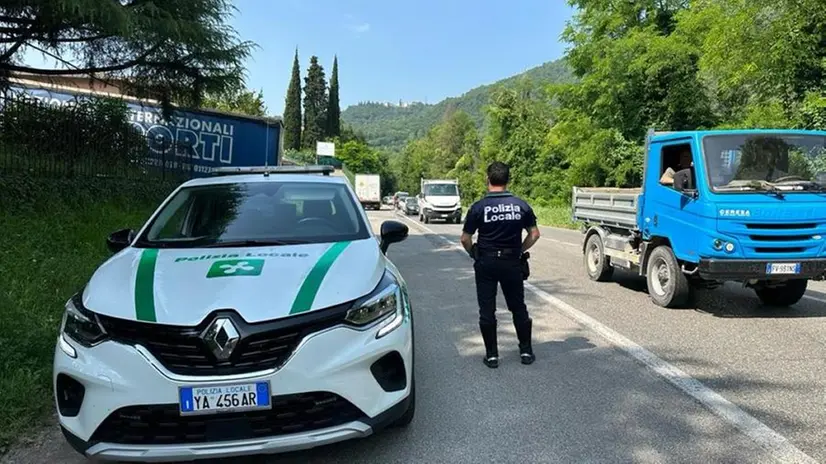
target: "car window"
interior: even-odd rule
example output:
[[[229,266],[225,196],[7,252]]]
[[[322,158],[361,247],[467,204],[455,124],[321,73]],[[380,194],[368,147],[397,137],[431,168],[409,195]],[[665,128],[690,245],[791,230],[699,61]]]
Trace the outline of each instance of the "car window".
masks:
[[[228,242],[256,241],[294,243],[318,243],[364,239],[370,236],[357,206],[345,185],[315,182],[260,182],[210,185],[182,188],[159,213],[139,240],[139,246],[189,247],[217,245]]]

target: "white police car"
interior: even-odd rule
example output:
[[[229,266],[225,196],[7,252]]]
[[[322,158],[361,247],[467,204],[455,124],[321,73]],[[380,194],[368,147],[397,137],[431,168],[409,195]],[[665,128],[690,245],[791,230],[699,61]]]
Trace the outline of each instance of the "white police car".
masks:
[[[392,220],[382,224],[379,243],[350,185],[342,177],[308,174],[329,173],[327,167],[254,169],[188,181],[174,191],[139,231],[124,230],[113,233],[106,243],[115,254],[98,268],[85,287],[68,301],[55,352],[53,380],[60,423],[67,441],[77,450],[91,458],[122,461],[173,461],[291,451],[369,435],[387,425],[406,425],[413,419],[415,404],[412,316],[404,279],[384,254],[389,244],[406,239],[408,227]]]

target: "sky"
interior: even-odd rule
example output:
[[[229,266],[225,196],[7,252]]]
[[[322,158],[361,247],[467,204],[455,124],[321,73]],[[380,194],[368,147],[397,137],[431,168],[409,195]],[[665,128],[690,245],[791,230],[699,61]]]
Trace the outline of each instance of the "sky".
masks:
[[[263,92],[269,115],[282,115],[295,49],[299,54],[302,82],[311,56],[317,56],[329,80],[334,57],[338,55],[341,109],[363,101],[436,103],[447,97],[458,96],[477,86],[494,82],[563,56],[567,46],[559,38],[574,10],[562,0],[234,0],[236,11],[231,23],[241,39],[254,42],[257,46],[247,63],[247,87]],[[27,50],[24,57],[27,64],[40,67],[55,67],[54,60],[45,58],[38,52]]]
[[[281,116],[290,76],[294,52],[298,49],[303,83],[310,56],[317,55],[328,78],[336,55],[339,61],[340,101],[342,109],[361,101],[404,102],[417,101],[435,103],[447,97],[458,96],[475,87],[508,77],[562,56],[567,48],[559,37],[573,12],[565,0],[407,0],[235,0],[237,11],[232,22],[242,39],[255,42],[258,46],[248,63],[247,83],[250,88],[263,90],[269,113]]]

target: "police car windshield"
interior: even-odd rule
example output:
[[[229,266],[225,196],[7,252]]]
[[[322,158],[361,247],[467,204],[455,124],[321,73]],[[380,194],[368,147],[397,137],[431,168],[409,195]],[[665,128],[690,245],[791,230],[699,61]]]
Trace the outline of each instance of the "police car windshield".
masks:
[[[344,185],[313,182],[269,182],[221,184],[182,188],[162,209],[136,243],[140,247],[186,248],[228,246],[284,245],[307,243],[322,243],[365,239],[371,237],[353,199]]]
[[[426,184],[424,187],[424,194],[427,196],[458,196],[456,184],[450,183],[445,183],[441,184]]]

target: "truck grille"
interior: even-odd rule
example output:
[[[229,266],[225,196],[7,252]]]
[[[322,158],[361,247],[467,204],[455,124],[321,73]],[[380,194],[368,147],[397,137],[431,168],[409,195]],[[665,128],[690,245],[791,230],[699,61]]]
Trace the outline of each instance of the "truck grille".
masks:
[[[280,367],[287,361],[303,338],[310,334],[342,323],[350,303],[331,308],[269,322],[252,324],[246,323],[235,311],[219,311],[206,318],[202,323],[195,327],[166,325],[132,321],[99,315],[100,323],[112,339],[127,344],[143,346],[167,369],[175,374],[201,376],[245,374]],[[230,318],[242,337],[228,360],[218,360],[201,337],[211,322],[219,316]]]
[[[347,400],[335,394],[326,392],[314,392],[272,397],[272,409],[259,411],[210,415],[180,416],[178,404],[129,406],[119,409],[108,416],[97,429],[90,440],[94,443],[102,442],[135,445],[157,445],[186,444],[250,439],[299,433],[337,426],[365,418],[364,413]]]
[[[821,237],[826,236],[826,224],[813,222],[797,223],[759,223],[732,221],[718,221],[719,231],[737,237],[746,257],[773,259],[793,259],[814,257],[818,256],[824,242]]]

